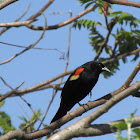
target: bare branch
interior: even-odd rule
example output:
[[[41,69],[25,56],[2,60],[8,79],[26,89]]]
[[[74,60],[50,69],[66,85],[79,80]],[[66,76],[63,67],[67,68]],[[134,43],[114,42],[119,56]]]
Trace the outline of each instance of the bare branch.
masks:
[[[18,130],[10,131],[6,134],[1,137],[0,140],[10,140],[14,138],[17,138],[18,136],[19,140],[22,136],[23,135],[23,131],[20,129]]]
[[[128,96],[134,92],[137,92],[138,89],[140,89],[140,82],[135,82],[132,86],[123,91],[119,94],[115,96],[110,100],[107,103],[106,101],[106,105],[103,106],[97,111],[97,109],[95,113],[93,112],[88,119],[86,117],[77,122],[76,121],[76,125],[74,123],[74,127],[70,128],[72,130],[78,131],[77,130],[76,126],[80,129],[84,125],[84,128],[86,124],[91,122],[92,119],[92,122],[95,117],[96,119],[98,115],[99,116],[99,114],[97,114],[97,112],[101,114],[105,113],[105,111],[111,107],[111,106],[115,104],[122,99]],[[25,134],[23,137],[23,139],[33,139],[44,136],[48,134],[54,130],[60,127],[61,125],[62,127],[62,123],[65,117],[68,116],[66,117],[71,117],[72,114],[70,112],[70,115],[66,115],[57,121],[51,124],[47,127],[46,128],[29,134]],[[62,129],[65,130],[65,134],[69,135],[68,134],[68,131],[67,133],[66,129]],[[79,126],[79,122],[81,123],[80,128],[77,126]],[[58,133],[61,132],[60,130]],[[64,135],[64,130],[63,133]],[[90,118],[91,116],[91,120]],[[84,124],[82,124],[83,122]],[[55,136],[54,134],[53,136]],[[87,120],[89,121],[86,121]]]
[[[67,75],[71,74],[74,70],[69,70],[71,71],[68,71],[59,75],[56,76],[51,79],[44,82],[38,84],[32,87],[20,90],[18,90],[14,91],[16,90],[8,92],[5,94],[0,96],[0,101],[4,100],[5,98],[14,96],[18,96],[18,94],[20,94],[25,95],[23,94],[28,93],[34,91],[35,91],[44,86],[50,84],[50,83],[55,81],[60,78]]]
[[[0,75],[0,78],[4,84],[12,90],[14,89],[7,83],[6,82]]]
[[[108,42],[108,39],[110,35],[111,31],[108,31],[108,32],[105,39],[104,40],[101,45],[94,59],[95,60],[97,60],[102,52],[104,48],[105,47],[107,42]]]
[[[35,119],[32,121],[24,127],[23,126],[22,130],[25,130],[29,127],[36,122],[36,119]]]
[[[15,58],[27,51],[35,46],[43,37],[45,33],[45,31],[44,29],[41,35],[37,41],[33,44],[28,47],[22,51],[16,54],[12,57],[9,59],[5,61],[0,63],[0,65],[7,63],[11,61]],[[47,26],[47,20],[44,14],[42,13],[45,19],[45,26]]]
[[[99,124],[91,125],[88,127],[81,129],[81,134],[83,135],[79,135],[83,137],[94,136],[99,136],[112,133],[117,131],[117,129],[111,127],[111,125],[117,124],[121,122],[124,122],[124,119],[120,120],[116,120],[118,121],[109,122],[104,124]],[[133,118],[133,122],[131,128],[134,128],[140,126],[140,116],[136,116]],[[113,132],[112,130],[113,128]],[[124,128],[123,130],[125,130]]]
[[[121,88],[120,88],[109,94],[108,94],[105,96],[97,100],[92,102],[88,102],[86,106],[85,104],[84,108],[82,107],[81,107],[66,115],[60,119],[50,125],[51,127],[52,125],[51,130],[49,126],[48,129],[48,130],[43,129],[43,130],[40,131],[43,133],[43,136],[45,132],[46,134],[46,131],[49,133],[63,125],[65,123],[69,121],[78,116],[80,116],[85,112],[96,107],[105,103],[107,103],[105,102],[113,97],[113,96],[118,94],[119,93],[124,91],[124,87],[123,90],[121,85]],[[131,94],[137,93],[137,91],[133,92],[135,91],[131,92]],[[133,71],[131,75],[133,75],[134,71]],[[39,132],[38,130],[37,134]],[[136,65],[136,67],[135,70],[137,67]]]
[[[52,4],[54,0],[49,0],[49,2],[42,7],[38,12],[31,16],[28,20],[34,20],[42,14],[40,13],[42,13]]]
[[[108,58],[103,61],[104,64],[107,65],[108,65],[108,64],[120,59],[124,58],[124,57],[136,54],[140,52],[140,48],[133,51],[129,52],[127,52],[123,54],[118,55],[112,58]]]
[[[104,40],[101,45],[94,59],[95,60],[97,60],[101,54],[108,41],[109,37],[114,26],[117,22],[117,19],[115,18],[111,20],[107,25],[108,32],[105,39]]]
[[[68,20],[55,25],[44,27],[40,26],[36,26],[29,24],[28,23],[27,27],[34,30],[44,30],[42,29],[49,30],[56,29],[64,26],[72,22],[77,19],[90,12],[93,10],[94,6],[91,7],[86,9],[85,10],[74,17],[72,17],[72,18]]]
[[[62,57],[61,55],[60,59],[64,59],[65,53],[60,51],[61,50],[59,50],[55,48],[50,49],[52,48],[36,48],[38,47],[34,48],[36,47],[30,49],[39,50],[43,50],[52,51],[56,51],[62,54]],[[13,46],[21,48],[26,48],[27,49],[29,47],[18,45],[12,44],[10,43],[0,42],[2,44],[4,44]]]
[[[69,37],[68,44],[67,55],[67,59],[65,68],[64,72],[66,72],[68,67],[69,61],[69,57],[70,47],[71,33],[71,22],[69,25]],[[56,88],[56,90],[53,94],[52,99],[51,99],[45,114],[42,120],[42,122],[43,122],[46,116],[53,101],[56,95],[58,90]],[[62,85],[63,78],[63,76],[60,80],[59,86],[61,83]],[[69,11],[70,15],[70,20],[72,17],[72,13],[73,12]],[[40,124],[37,130],[39,130],[39,129],[41,125],[42,124]]]
[[[137,66],[135,68],[131,74],[128,78],[126,82],[122,85],[122,89],[123,87],[124,89],[128,87],[129,87],[130,84],[133,80],[135,76],[136,76],[140,69],[140,61]]]
[[[31,135],[27,137],[30,138],[38,136],[38,135],[43,136],[47,134],[48,133],[49,133],[63,125],[65,123],[73,119],[74,117],[82,115],[83,113],[102,104],[106,102],[108,100],[113,96],[121,92],[122,90],[124,91],[126,91],[120,88],[119,89],[105,96],[104,97],[92,102],[88,102],[87,105],[86,104],[84,108],[82,107],[79,108],[75,110],[69,114],[66,115],[59,120],[53,123],[49,126],[46,128],[39,131],[37,131],[33,133],[30,134],[32,135],[28,134]],[[136,92],[132,91],[131,94],[135,93]]]
[[[99,136],[107,134],[113,133],[112,130],[113,129],[113,130],[115,133],[117,129],[113,128],[112,128],[111,129],[111,125],[118,124],[116,123],[124,122],[124,119],[120,120],[115,121],[102,124],[89,125],[89,126],[80,130],[80,131],[82,135],[81,135],[82,137],[93,136]],[[10,139],[14,138],[15,137],[20,137],[21,133],[17,133],[17,131],[22,132],[21,130],[14,130],[16,131],[11,131],[2,137],[3,139],[1,140],[5,140],[5,138]],[[135,116],[133,119],[132,127],[130,128],[134,128],[140,126],[140,116]]]
[[[17,94],[25,95],[26,94],[34,91],[38,91],[39,89],[41,90],[43,90],[39,88],[44,88],[42,87],[47,85],[49,86],[50,87],[45,87],[48,88],[52,87],[48,85],[50,84],[51,83],[55,81],[64,76],[71,74],[74,70],[70,70],[70,71],[65,72],[51,79],[38,84],[32,87],[20,90],[7,92],[6,94],[0,96],[0,101],[1,101],[8,97],[12,97],[17,96]],[[135,50],[131,52],[122,54],[117,56],[118,57],[106,59],[106,60],[102,62],[106,65],[115,61],[116,60],[120,59],[127,56],[138,53],[140,50],[140,49],[136,49],[138,50]]]
[[[0,10],[13,3],[19,0],[6,0],[0,4]]]
[[[132,6],[135,7],[140,8],[140,3],[136,2],[134,2],[126,0],[103,0],[112,4],[116,4],[128,6]]]
[[[27,21],[19,22],[5,23],[0,23],[0,27],[12,27],[10,26],[14,27],[25,26],[30,23],[34,21],[35,20],[29,20]]]
[[[19,18],[15,20],[15,22],[19,21],[23,16],[24,18],[24,16],[27,12],[29,9],[31,4],[29,2],[29,4],[26,10],[25,11]],[[12,27],[6,27],[4,28],[0,31],[0,35],[6,31]]]
[[[83,136],[83,129],[87,129],[85,128],[88,127],[91,122],[92,122],[105,113],[111,108],[119,102],[124,99],[133,93],[138,92],[136,91],[140,89],[140,81],[138,82],[136,82],[130,87],[126,89],[120,93],[113,97],[107,102],[102,106],[95,111],[89,115],[81,119],[75,123],[67,127],[51,136],[48,140],[54,139],[52,140],[68,139],[75,137],[78,137]]]
[[[40,122],[43,122],[46,117],[47,114],[49,110],[54,99],[56,95],[58,90],[54,90],[56,91],[54,92],[52,97],[50,101],[46,111],[43,118],[42,117],[42,121]],[[37,129],[38,131],[40,128],[42,123],[41,123],[40,124]]]
[[[32,109],[31,104],[28,103],[23,97],[19,95],[19,96],[27,105],[32,111],[34,113],[38,120],[40,120],[41,124],[43,124],[44,128],[45,126],[42,121],[37,115],[33,108]]]

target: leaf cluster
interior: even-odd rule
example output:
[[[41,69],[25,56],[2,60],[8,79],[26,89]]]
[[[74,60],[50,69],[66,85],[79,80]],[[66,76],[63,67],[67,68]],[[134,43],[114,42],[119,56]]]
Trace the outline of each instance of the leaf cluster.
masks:
[[[112,131],[114,131],[114,128],[117,128],[117,132],[114,132],[114,136],[119,140],[132,140],[130,139],[140,140],[140,128],[135,128],[131,130],[131,127],[133,122],[134,114],[136,112],[132,113],[131,113],[129,118],[125,118],[124,121],[125,122],[121,122],[111,125]],[[128,136],[124,138],[125,137],[120,136],[122,135],[122,130],[123,130],[126,129],[127,131]]]
[[[26,117],[23,116],[22,117],[19,117],[24,122],[20,124],[20,126],[18,126],[22,129],[25,127],[30,124],[30,126],[24,131],[29,133],[35,131],[35,128],[34,125],[35,125],[35,123],[38,121],[38,119],[42,114],[40,109],[36,112],[36,114],[32,114],[32,115],[30,119],[27,119]],[[30,123],[34,121],[34,123]],[[35,120],[35,121],[34,120]]]
[[[1,127],[0,131],[0,135],[3,135],[7,133],[12,130],[15,130],[15,128],[16,127],[12,126],[11,120],[9,115],[2,111],[0,113],[0,129]],[[4,101],[3,101],[1,102],[0,103],[0,108],[4,105]]]
[[[107,60],[111,58],[115,58],[120,55],[127,53],[128,54],[121,58],[124,64],[125,63],[127,62],[127,57],[129,53],[139,48],[140,44],[140,31],[138,28],[140,25],[140,20],[136,18],[132,15],[128,13],[120,11],[114,12],[112,11],[111,6],[103,1],[99,0],[79,0],[79,2],[87,8],[89,6],[94,4],[93,12],[95,12],[95,9],[98,9],[98,14],[103,15],[107,22],[108,23],[101,23],[100,21],[96,21],[88,19],[84,19],[76,20],[73,24],[73,26],[76,30],[77,26],[79,30],[83,27],[83,28],[87,28],[88,31],[89,29],[89,35],[90,43],[93,48],[93,51],[97,53],[99,50],[106,37],[102,35],[102,30],[98,30],[100,29],[96,26],[98,25],[101,28],[105,28],[103,29],[107,31],[106,32],[110,31],[110,37],[111,35],[114,39],[114,44],[113,46],[109,46],[109,41],[107,41],[106,45],[105,43],[104,50],[100,56],[99,55],[98,61],[102,61]],[[112,72],[111,74],[107,73],[103,73],[106,78],[110,76],[116,72],[119,68],[119,60],[116,59],[113,63],[108,64],[107,68],[108,67]],[[135,53],[133,58],[132,61],[136,61],[139,57],[139,53]],[[114,29],[115,25],[117,27]],[[129,29],[131,31],[128,31],[128,27]],[[108,7],[107,9],[104,7]]]

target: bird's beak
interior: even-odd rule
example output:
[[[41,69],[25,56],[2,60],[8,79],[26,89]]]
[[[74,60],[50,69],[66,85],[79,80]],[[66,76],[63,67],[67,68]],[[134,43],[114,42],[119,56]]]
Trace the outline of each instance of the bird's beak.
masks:
[[[105,71],[110,72],[110,71],[107,67],[103,67],[102,70]]]

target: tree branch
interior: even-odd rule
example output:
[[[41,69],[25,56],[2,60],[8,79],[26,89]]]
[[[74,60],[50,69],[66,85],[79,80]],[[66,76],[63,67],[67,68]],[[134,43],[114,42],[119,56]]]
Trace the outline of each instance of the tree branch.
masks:
[[[117,19],[115,18],[113,19],[109,22],[107,26],[108,32],[105,39],[104,40],[101,45],[94,59],[95,60],[97,60],[102,52],[107,43],[112,30],[114,26],[117,22]]]
[[[116,121],[110,122],[103,124],[99,124],[91,125],[88,127],[82,129],[80,133],[82,134],[80,136],[84,137],[93,136],[99,136],[107,134],[109,134],[117,131],[117,129],[111,127],[111,125],[113,125],[121,122],[125,122],[123,118],[122,120],[118,120]],[[131,128],[134,128],[140,126],[140,116],[136,116],[133,118],[133,122]],[[125,130],[127,129],[122,129]],[[112,131],[113,128],[113,132]]]
[[[30,23],[34,21],[35,20],[29,20],[25,21],[19,22],[5,23],[0,23],[0,27],[14,27],[25,26]]]
[[[113,96],[121,92],[122,90],[120,87],[119,89],[101,98],[97,100],[92,102],[88,102],[86,106],[85,104],[84,108],[82,107],[81,107],[66,115],[57,121],[53,123],[49,126],[44,129],[40,130],[41,131],[37,131],[33,133],[32,132],[30,136],[32,137],[32,134],[35,138],[35,136],[39,135],[43,136],[49,133],[63,125],[65,123],[69,121],[78,116],[80,116],[85,112],[100,105],[101,105],[111,98]],[[63,76],[61,75],[63,74],[59,75],[59,76]],[[51,79],[54,80],[54,78]],[[130,82],[132,81],[130,80],[129,80]],[[134,92],[131,93],[134,94]]]
[[[23,16],[24,18],[24,16],[27,12],[29,9],[31,4],[29,3],[28,7],[27,8],[23,14],[17,19],[13,22],[15,22],[20,21],[18,20],[22,19]],[[4,28],[0,31],[0,35],[6,31],[12,27],[6,27]]]
[[[44,29],[41,35],[37,41],[33,44],[28,47],[22,51],[16,54],[12,57],[9,59],[5,61],[0,63],[0,65],[5,64],[11,61],[15,58],[27,51],[34,47],[43,37],[45,33],[45,31]],[[45,26],[47,26],[47,20],[44,14],[42,13],[45,19]]]
[[[79,137],[83,136],[83,129],[86,129],[90,124],[92,122],[105,113],[116,104],[127,97],[133,93],[137,92],[140,88],[140,80],[139,82],[135,82],[135,83],[131,85],[132,86],[126,89],[120,93],[111,98],[111,99],[102,106],[95,111],[89,115],[81,119],[75,123],[67,127],[51,136],[48,140],[52,140],[53,138],[53,140],[68,139],[75,137]]]
[[[16,2],[17,1],[19,0],[6,0],[0,4],[0,10],[4,8],[12,3]]]
[[[133,51],[129,52],[127,52],[123,54],[118,55],[112,58],[108,58],[103,61],[102,63],[106,64],[104,65],[108,65],[108,64],[113,62],[119,59],[121,59],[127,56],[133,55],[139,53],[140,52],[140,48]]]
[[[27,88],[25,89],[7,92],[6,94],[0,96],[0,101],[1,101],[7,98],[7,97],[11,97],[18,96],[18,94],[23,95],[24,95],[31,92],[45,89],[46,88],[53,88],[57,87],[55,86],[48,85],[51,83],[55,81],[64,76],[71,74],[74,70],[70,70],[70,71],[65,72],[51,79],[38,84],[32,87]],[[110,63],[114,62],[114,61],[130,55],[138,53],[140,50],[140,49],[138,49],[131,52],[127,53],[126,53],[119,55],[114,58],[110,58],[103,61],[102,63],[105,63],[103,64],[108,65]],[[108,99],[108,96],[112,96],[110,93],[107,97]]]
[[[31,16],[28,20],[34,20],[42,14],[53,2],[55,0],[49,0],[49,2],[44,5],[38,12]],[[44,30],[44,29],[43,28],[43,30]]]
[[[38,12],[31,16],[28,20],[30,21],[30,20],[35,20],[35,18],[36,18],[41,15],[42,12],[43,13],[52,3],[54,0],[49,0],[50,1],[41,8]],[[0,35],[5,32],[5,31],[8,30],[10,27],[5,27],[3,30],[0,31]],[[17,19],[16,21],[20,19]],[[7,0],[8,1],[8,0]],[[10,1],[10,0],[9,1]],[[11,0],[12,1],[12,0]],[[14,0],[13,1],[14,1]],[[44,29],[43,29],[44,30]]]
[[[136,2],[134,2],[126,0],[103,0],[105,1],[112,4],[116,4],[128,6],[131,6],[135,7],[140,8],[140,3]]]
[[[128,87],[132,81],[139,71],[140,69],[140,61],[137,66],[135,68],[131,74],[128,78],[126,82],[122,85],[122,89],[123,87],[124,89]]]
[[[32,87],[27,88],[25,89],[19,90],[15,90],[8,92],[5,94],[0,96],[0,101],[4,100],[5,98],[14,96],[18,96],[18,94],[22,94],[22,95],[27,93],[35,91],[44,86],[50,84],[50,83],[55,81],[60,78],[67,75],[71,74],[74,70],[69,70],[71,71],[68,71],[59,75],[57,75],[57,76],[52,78],[52,79],[46,81],[38,84]]]
[[[109,94],[108,94],[105,96],[97,100],[92,102],[88,102],[87,105],[86,105],[83,107],[81,107],[66,115],[60,119],[50,125],[50,128],[49,126],[46,128],[47,130],[44,129],[42,130],[41,131],[42,134],[47,133],[49,133],[56,129],[60,127],[67,122],[78,116],[82,116],[81,115],[89,110],[90,110],[96,107],[105,103],[107,102],[105,101],[107,101],[119,93],[123,91],[121,90],[124,90],[125,92],[124,88],[122,89],[122,85],[121,88],[120,88]],[[138,64],[135,68],[131,75],[132,75],[137,72],[135,71],[137,70],[138,72],[138,68],[136,68],[140,65]],[[133,92],[130,93],[132,94],[137,93],[137,91]],[[131,82],[133,80],[129,80],[130,83],[129,82],[128,87]],[[38,134],[38,131],[37,132]]]
[[[67,56],[66,66],[65,67],[64,72],[66,72],[68,67],[69,61],[70,45],[71,37],[71,22],[69,25],[69,32],[68,43]],[[56,88],[56,90],[53,94],[52,99],[51,99],[47,109],[43,118],[42,121],[43,122],[47,114],[54,99],[56,95],[58,90]],[[63,78],[63,76],[60,80],[58,87],[59,86],[62,84]],[[70,9],[69,13],[70,15],[70,20],[72,17],[72,13]],[[39,129],[41,125],[41,122],[40,124],[37,130],[39,130]]]
[[[90,12],[93,10],[94,6],[91,7],[84,10],[84,11],[73,17],[68,20],[55,25],[45,27],[39,26],[35,26],[30,24],[26,25],[28,28],[35,30],[43,30],[43,29],[47,30],[51,30],[59,28],[64,26],[72,22],[77,19]]]

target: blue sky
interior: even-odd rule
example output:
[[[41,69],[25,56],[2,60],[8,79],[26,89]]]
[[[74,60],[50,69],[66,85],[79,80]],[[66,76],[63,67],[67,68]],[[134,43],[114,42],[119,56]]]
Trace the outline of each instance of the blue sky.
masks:
[[[63,73],[66,64],[66,60],[60,60],[61,54],[58,52],[53,50],[49,51],[45,50],[31,50],[26,52],[9,63],[0,66],[0,75],[14,88],[18,86],[21,82],[25,81],[24,85],[20,89],[26,88],[47,80],[59,74]],[[90,44],[89,36],[89,32],[83,28],[80,30],[72,28],[70,50],[70,59],[68,69],[69,70],[73,69],[82,64],[93,59],[95,55]],[[136,62],[131,62],[132,57],[128,57],[128,63],[124,65],[120,59],[120,68],[115,75],[107,79],[104,79],[103,75],[100,75],[99,81],[92,91],[92,97],[88,96],[80,103],[85,103],[91,100],[97,99],[117,89],[122,85],[138,63],[138,59]],[[44,13],[47,18],[48,25],[53,25],[69,19],[69,15],[67,12],[71,9],[73,17],[84,10],[84,6],[81,7],[77,0],[63,0],[61,1],[55,1]],[[41,1],[27,0],[22,0],[24,1],[19,1],[3,9],[1,12],[0,20],[2,23],[7,22],[12,22],[19,17],[25,10],[31,1],[31,6],[28,12],[22,20],[23,21],[29,18],[33,14],[37,12],[47,1],[45,0]],[[140,103],[139,99],[133,97],[129,97],[115,106],[106,113],[96,120],[94,123],[103,123],[113,121],[127,117],[136,109],[138,109],[136,115],[140,115],[140,111],[139,109]],[[43,39],[35,47],[46,48],[52,49],[55,48],[65,53],[67,52],[68,41],[68,37],[69,25],[55,30],[46,31]],[[35,31],[28,29],[24,27],[18,28],[12,28],[6,32],[2,35],[0,41],[19,45],[24,46],[28,46],[34,43],[34,41],[38,39],[42,32],[43,31]],[[28,116],[32,116],[32,112],[28,106],[18,97],[6,99],[6,102],[2,109],[11,116],[12,124],[17,128],[22,121],[17,116],[22,116],[26,117],[24,110],[27,112]],[[53,90],[49,89],[29,94],[23,96],[32,106],[36,110],[41,109],[42,114],[46,111],[47,107],[52,96]],[[0,44],[0,62],[6,60],[22,50],[21,48]],[[60,101],[60,92],[58,92],[56,97],[54,101],[44,122],[48,125],[55,114],[58,108]],[[122,11],[131,13],[133,16],[138,17],[139,13],[138,8],[134,8],[117,5],[113,5],[114,11]],[[104,18],[100,16],[95,13],[90,13],[81,18],[96,20],[104,24]],[[94,136],[94,140],[108,139],[115,140],[115,138],[112,134],[110,135],[95,137]],[[0,93],[3,94],[10,90],[0,81]],[[87,115],[94,111],[95,108],[72,121],[62,127],[63,128],[70,124]],[[44,19],[42,15],[34,25],[44,25]],[[66,14],[58,15],[51,15],[50,13],[54,12],[59,11]],[[113,38],[109,38],[109,44],[113,46]],[[140,74],[138,74],[135,78],[133,82],[137,81],[139,80]],[[79,107],[77,104],[71,111]],[[101,34],[106,35],[105,30]],[[86,138],[78,138],[81,140]],[[87,139],[93,139],[92,137]]]

